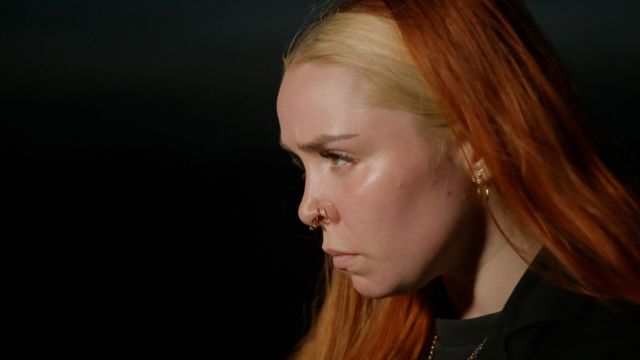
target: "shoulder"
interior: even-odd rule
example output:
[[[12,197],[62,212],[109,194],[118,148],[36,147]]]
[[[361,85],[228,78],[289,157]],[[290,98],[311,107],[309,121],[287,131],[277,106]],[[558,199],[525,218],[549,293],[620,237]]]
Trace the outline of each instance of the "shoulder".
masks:
[[[640,322],[640,306],[628,304],[605,304],[597,300],[579,295],[574,295],[578,297],[573,308],[567,309],[567,315],[558,322],[550,330],[546,346],[540,348],[540,354],[541,358],[584,359],[609,359],[626,358],[630,353],[635,352],[640,344],[640,332],[637,327]]]
[[[640,332],[637,327],[640,322],[640,306],[626,303],[605,303],[587,296],[574,293],[555,286],[528,271],[516,288],[504,309],[500,336],[508,359],[617,359],[637,348],[640,343]]]

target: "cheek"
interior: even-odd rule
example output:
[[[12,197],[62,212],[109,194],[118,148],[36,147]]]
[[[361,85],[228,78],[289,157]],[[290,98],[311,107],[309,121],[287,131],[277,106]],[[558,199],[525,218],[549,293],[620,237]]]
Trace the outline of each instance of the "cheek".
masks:
[[[405,152],[398,156],[390,156],[375,163],[367,164],[345,178],[336,179],[331,185],[331,196],[341,212],[341,219],[344,223],[347,237],[358,243],[378,243],[381,247],[392,248],[406,242],[424,241],[429,237],[447,230],[455,220],[456,214],[465,203],[471,183],[464,172],[452,165],[451,159],[437,159],[435,154],[425,155],[423,149],[414,149],[415,151]]]
[[[345,212],[344,220],[346,225],[355,239],[365,239],[376,242],[388,242],[389,232],[393,232],[409,223],[413,222],[412,217],[417,217],[415,201],[418,194],[424,191],[424,176],[418,176],[417,172],[404,169],[389,169],[385,167],[370,170],[357,177],[352,179],[339,195],[341,203],[340,209]]]
[[[397,202],[404,196],[400,194],[406,191],[403,184],[382,167],[371,167],[363,170],[348,180],[340,194],[340,198],[344,206],[345,211],[348,211],[353,225],[370,226],[371,223],[378,223],[388,215],[385,213],[392,204]]]
[[[410,246],[433,246],[446,241],[463,215],[467,206],[471,184],[457,169],[422,167],[415,166],[402,172],[395,172],[389,176],[380,178],[378,182],[372,182],[368,188],[362,188],[362,196],[355,199],[354,210],[359,210],[359,224],[366,224],[365,230],[381,245],[388,249],[404,248],[398,251],[413,251]]]

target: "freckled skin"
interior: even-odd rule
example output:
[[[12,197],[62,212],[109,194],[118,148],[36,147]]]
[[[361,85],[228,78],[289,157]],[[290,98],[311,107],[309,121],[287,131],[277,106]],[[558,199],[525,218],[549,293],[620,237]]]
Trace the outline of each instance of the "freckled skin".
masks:
[[[473,240],[474,235],[469,224],[475,221],[477,202],[467,166],[459,150],[450,145],[443,156],[417,132],[416,115],[403,110],[371,106],[365,101],[364,94],[367,84],[353,71],[340,65],[312,62],[290,68],[283,78],[277,103],[282,143],[301,158],[306,171],[305,188],[299,211],[300,218],[308,224],[322,201],[333,204],[339,219],[325,227],[323,248],[358,254],[357,258],[344,270],[351,278],[355,289],[364,296],[377,298],[418,289],[435,277],[446,273],[464,262],[471,261],[463,244]],[[358,134],[353,138],[327,143],[326,149],[348,153],[355,161],[337,163],[316,152],[303,151],[298,145],[307,143],[322,135]]]

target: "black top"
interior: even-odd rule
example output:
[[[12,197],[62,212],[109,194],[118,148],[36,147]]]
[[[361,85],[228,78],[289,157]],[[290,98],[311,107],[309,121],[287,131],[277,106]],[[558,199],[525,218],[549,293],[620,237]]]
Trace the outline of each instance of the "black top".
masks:
[[[605,304],[593,298],[568,291],[554,285],[535,274],[531,270],[527,270],[516,286],[499,315],[491,319],[488,332],[478,336],[482,338],[486,335],[488,339],[477,356],[477,360],[516,360],[541,359],[550,360],[557,359],[570,360],[623,359],[638,358],[640,351],[640,306],[626,303]],[[468,341],[477,342],[477,338],[472,339],[471,336],[459,341],[462,346]],[[447,359],[437,352],[434,356],[434,360]],[[446,339],[443,335],[443,341],[458,343],[456,339]],[[461,358],[467,359],[468,354]]]
[[[469,356],[487,337],[500,313],[499,312],[469,319],[453,319],[437,318],[435,322],[435,328],[438,334],[438,338],[434,353],[434,358],[440,360],[454,360],[467,359]]]

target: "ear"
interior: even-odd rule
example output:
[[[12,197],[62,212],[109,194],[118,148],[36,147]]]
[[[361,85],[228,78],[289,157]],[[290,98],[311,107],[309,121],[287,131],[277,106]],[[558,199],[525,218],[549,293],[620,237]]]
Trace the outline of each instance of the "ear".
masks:
[[[491,175],[485,163],[483,158],[477,153],[469,141],[465,140],[459,147],[460,159],[463,167],[468,169],[470,174],[471,180],[477,183],[478,180],[488,181],[491,179]]]

